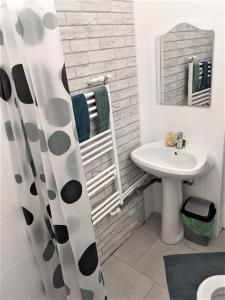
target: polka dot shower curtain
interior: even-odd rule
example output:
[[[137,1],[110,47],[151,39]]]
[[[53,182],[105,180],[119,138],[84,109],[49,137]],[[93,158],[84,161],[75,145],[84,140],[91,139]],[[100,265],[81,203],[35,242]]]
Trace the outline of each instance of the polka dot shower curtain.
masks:
[[[90,207],[80,156],[79,144],[76,138],[75,126],[60,39],[57,24],[57,20],[53,0],[1,0],[0,47],[1,52],[0,87],[1,105],[14,168],[14,177],[18,190],[18,195],[27,226],[32,247],[45,292],[49,299],[104,299],[104,283],[99,264],[91,219]]]

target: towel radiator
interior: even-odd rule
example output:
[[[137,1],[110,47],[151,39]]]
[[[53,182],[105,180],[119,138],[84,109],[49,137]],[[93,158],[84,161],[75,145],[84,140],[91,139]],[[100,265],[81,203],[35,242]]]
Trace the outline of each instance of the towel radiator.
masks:
[[[110,110],[110,116],[109,129],[106,130],[80,143],[81,156],[84,167],[85,166],[106,154],[106,153],[111,152],[112,154],[112,165],[95,176],[88,181],[87,182],[87,189],[89,197],[91,197],[100,191],[110,183],[115,182],[116,191],[91,211],[93,225],[95,225],[102,220],[105,216],[109,215],[114,215],[120,211],[120,207],[123,203],[123,195],[122,191],[118,157],[116,144],[114,124],[113,118],[109,84],[110,75],[105,76],[101,76],[97,78],[94,78],[87,83],[91,85],[105,84],[108,94]],[[98,116],[95,98],[94,97],[94,92],[90,92],[85,95],[87,102],[90,116],[90,120],[92,120]]]
[[[188,105],[191,106],[197,106],[210,105],[211,95],[211,88],[204,89],[193,93],[193,62],[190,62],[188,66]],[[211,62],[208,62],[208,78],[211,78],[212,66]],[[202,78],[203,69],[202,68],[202,62],[199,62],[200,73],[199,80],[203,79]]]

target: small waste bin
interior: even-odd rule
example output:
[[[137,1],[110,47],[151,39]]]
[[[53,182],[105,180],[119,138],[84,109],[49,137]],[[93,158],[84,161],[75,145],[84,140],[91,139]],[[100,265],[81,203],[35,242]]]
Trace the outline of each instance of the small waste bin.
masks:
[[[214,237],[214,229],[216,210],[214,203],[207,200],[191,196],[186,201],[183,205],[181,211],[182,220],[184,227],[184,236],[186,239],[201,245],[206,246],[208,245],[210,240]]]

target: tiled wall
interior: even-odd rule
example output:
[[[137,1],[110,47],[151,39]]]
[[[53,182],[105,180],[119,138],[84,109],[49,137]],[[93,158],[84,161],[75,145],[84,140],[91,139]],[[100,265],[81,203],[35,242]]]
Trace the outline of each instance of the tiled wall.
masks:
[[[224,2],[210,1],[193,2],[187,1],[135,1],[135,17],[137,44],[137,54],[140,102],[141,138],[143,143],[162,139],[167,131],[183,131],[189,143],[205,150],[214,161],[214,166],[209,173],[195,180],[195,185],[191,186],[184,185],[184,199],[191,195],[204,198],[214,202],[217,208],[219,216],[222,205],[221,204],[222,169],[224,162],[224,134],[225,130],[224,113],[224,82],[225,78],[224,73],[225,68],[224,53]],[[210,108],[203,108],[176,106],[157,105],[156,78],[155,49],[155,39],[169,31],[177,24],[182,22],[190,24],[199,28],[207,30],[214,30],[215,34],[214,41],[214,48],[212,88],[212,102]],[[154,209],[160,210],[161,194],[161,184],[154,184]],[[199,14],[204,8],[204,13]]]
[[[118,1],[108,0],[102,1],[94,0],[90,1],[84,0],[77,1],[67,0],[56,0],[56,7],[60,25],[60,30],[63,46],[67,73],[71,94],[75,94],[90,91],[87,87],[87,81],[92,78],[100,75],[109,73],[113,76],[110,85],[117,146],[119,158],[120,170],[123,191],[133,184],[142,174],[141,170],[136,167],[130,159],[130,152],[140,144],[137,78],[135,51],[133,9],[133,5],[132,1]],[[110,217],[106,218],[95,227],[96,236],[100,259],[105,260],[144,220],[144,213],[143,200],[142,196],[133,198],[130,204],[125,207],[122,213],[115,217]],[[111,162],[111,154],[109,154],[85,167],[86,179],[88,180],[109,166]],[[109,185],[91,198],[91,203],[92,207],[100,203],[114,191],[114,185]],[[96,126],[92,121],[92,132]]]
[[[0,282],[1,299],[30,299],[36,294],[40,300],[42,294],[42,290],[37,268],[33,259],[29,242],[27,238],[26,227],[24,219],[21,213],[21,209],[19,208],[12,168],[9,150],[8,143],[3,126],[2,117],[1,118],[1,143],[0,180],[1,184],[0,188],[1,192],[1,210],[0,225],[1,229],[0,240],[0,250],[1,254],[0,267]]]
[[[157,50],[161,52],[162,66],[161,64],[163,104],[168,104],[187,105],[187,101],[188,97],[187,93],[188,79],[188,58],[193,55],[197,56],[197,61],[206,60],[212,60],[213,52],[214,32],[210,30],[201,30],[189,24],[180,23],[167,33],[160,38],[160,49]]]

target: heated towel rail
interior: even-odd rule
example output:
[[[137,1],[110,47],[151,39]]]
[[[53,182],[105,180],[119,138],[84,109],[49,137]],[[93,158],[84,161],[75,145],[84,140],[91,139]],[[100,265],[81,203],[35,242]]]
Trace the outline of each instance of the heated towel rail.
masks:
[[[80,143],[80,147],[82,160],[84,166],[85,166],[109,152],[113,153],[112,154],[112,165],[107,168],[94,177],[87,181],[87,188],[89,197],[91,197],[105,187],[110,183],[115,182],[116,191],[91,211],[93,226],[100,221],[108,214],[114,215],[119,211],[119,207],[123,204],[123,197],[121,183],[117,150],[116,143],[111,101],[109,84],[108,81],[110,77],[109,75],[105,76],[102,76],[93,79],[89,81],[89,85],[105,84],[108,94],[110,110],[110,116],[109,129],[92,137],[85,141]],[[87,102],[90,116],[90,120],[92,120],[98,116],[94,92],[90,92],[85,95]]]
[[[189,64],[188,79],[188,105],[193,106],[199,106],[210,105],[211,97],[211,88],[207,88],[193,93],[193,62],[190,62]],[[208,62],[208,78],[211,78],[211,74],[212,68],[211,62]],[[202,78],[203,70],[202,66],[202,62],[199,62],[200,73],[199,74],[199,80],[203,79]]]

